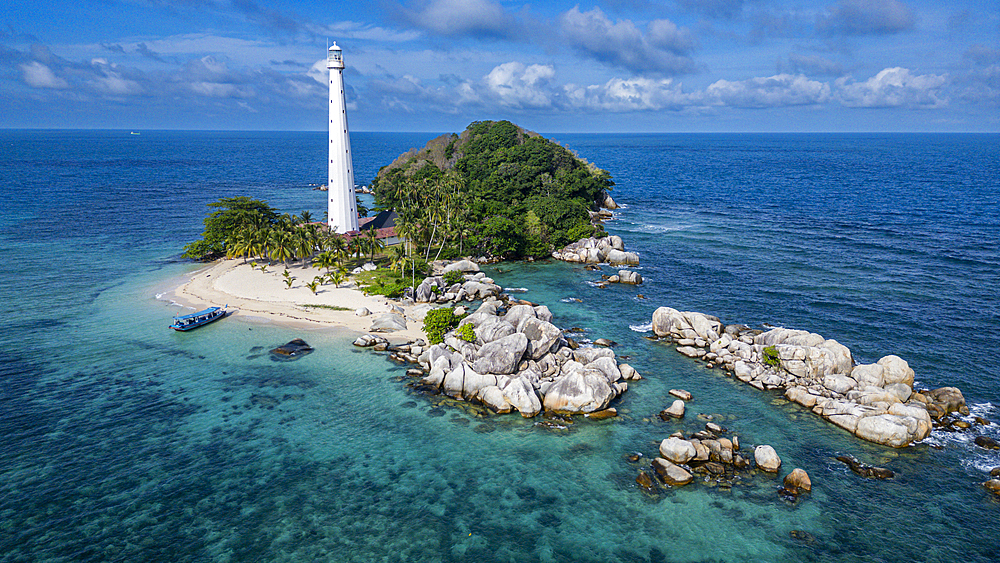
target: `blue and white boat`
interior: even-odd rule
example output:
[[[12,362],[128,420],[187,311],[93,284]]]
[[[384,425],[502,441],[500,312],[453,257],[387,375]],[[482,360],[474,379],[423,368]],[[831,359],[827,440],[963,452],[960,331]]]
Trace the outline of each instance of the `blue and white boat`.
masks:
[[[228,305],[225,307],[211,307],[207,309],[190,314],[173,317],[174,322],[169,328],[181,331],[187,331],[204,325],[214,321],[226,315]]]

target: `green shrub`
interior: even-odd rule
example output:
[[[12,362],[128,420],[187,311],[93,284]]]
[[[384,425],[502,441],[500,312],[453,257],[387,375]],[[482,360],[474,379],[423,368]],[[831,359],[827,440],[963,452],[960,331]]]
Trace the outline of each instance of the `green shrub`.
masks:
[[[429,311],[425,317],[422,329],[427,336],[429,343],[433,345],[443,342],[444,335],[450,330],[458,325],[464,315],[460,316],[454,315],[454,308],[440,308]]]
[[[463,273],[457,270],[447,271],[443,276],[443,279],[447,286],[451,286],[455,284],[464,282],[464,277]]]
[[[476,338],[471,322],[466,324],[462,325],[458,328],[457,333],[458,337],[467,342],[474,342]]]
[[[396,298],[401,297],[406,288],[411,286],[410,276],[403,276],[386,269],[378,269],[371,271],[365,271],[355,275],[356,282],[365,294],[372,295],[381,295],[392,298]]]
[[[779,368],[781,363],[780,356],[775,346],[769,346],[763,349],[763,362],[764,364],[774,368]]]

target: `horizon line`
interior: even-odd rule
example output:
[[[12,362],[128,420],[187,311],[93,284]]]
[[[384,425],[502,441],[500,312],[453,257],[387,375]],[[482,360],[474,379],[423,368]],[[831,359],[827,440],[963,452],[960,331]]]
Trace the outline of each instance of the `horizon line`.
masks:
[[[547,131],[546,134],[613,135],[642,135],[681,134],[696,135],[719,134],[733,135],[746,134],[750,135],[767,134],[801,134],[805,135],[858,134],[868,135],[875,134],[917,134],[940,135],[1000,135],[1000,131],[940,131],[906,130],[884,131],[875,130],[827,131],[762,130],[758,131],[719,131],[703,130],[697,131],[665,130],[663,131]],[[61,128],[55,127],[0,127],[0,131],[76,131],[131,132],[159,132],[250,133],[328,133],[326,129],[196,129],[172,128],[114,128],[92,127]],[[439,134],[457,133],[459,131],[409,130],[357,130],[350,133],[380,133]]]

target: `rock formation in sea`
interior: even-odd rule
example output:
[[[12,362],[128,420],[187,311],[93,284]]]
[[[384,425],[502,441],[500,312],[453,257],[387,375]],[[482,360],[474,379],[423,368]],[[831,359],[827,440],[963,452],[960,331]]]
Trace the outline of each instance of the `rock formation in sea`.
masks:
[[[426,347],[416,343],[393,347],[379,337],[364,335],[354,342],[358,346],[379,348],[399,354],[400,359],[419,364],[422,385],[456,399],[479,402],[499,413],[519,412],[523,417],[532,417],[544,411],[574,414],[592,414],[606,412],[610,403],[628,389],[627,381],[642,379],[636,370],[627,364],[617,362],[615,354],[610,348],[580,347],[564,335],[562,330],[551,323],[552,316],[547,307],[523,304],[515,300],[505,301],[491,296],[486,298],[477,310],[463,319],[457,328],[445,334],[442,343]],[[472,339],[467,341],[468,329],[462,329],[467,325],[472,327]]]
[[[592,264],[607,263],[613,266],[620,265],[639,265],[639,256],[634,252],[626,252],[621,237],[613,235],[599,238],[590,237],[582,239],[552,253],[553,258],[569,262]]]
[[[777,328],[767,331],[753,330],[741,325],[725,325],[716,317],[694,312],[683,312],[667,307],[660,307],[652,314],[652,329],[656,336],[674,341],[680,354],[722,366],[736,378],[757,388],[784,390],[786,397],[860,438],[892,447],[905,447],[930,435],[933,424],[953,412],[969,414],[961,391],[953,387],[917,392],[913,390],[914,372],[903,359],[893,355],[886,356],[873,364],[855,365],[850,349],[838,342],[807,331]]]
[[[715,487],[730,488],[748,479],[753,472],[758,471],[767,474],[776,474],[781,466],[781,461],[774,449],[768,445],[757,446],[751,453],[740,452],[740,438],[735,434],[725,437],[726,429],[713,422],[708,422],[705,427],[686,438],[684,433],[680,431],[674,433],[659,443],[656,457],[649,461],[648,468],[643,455],[637,452],[626,457],[630,462],[639,464],[641,468],[635,481],[646,493],[656,493],[659,487],[672,488],[698,482]],[[809,478],[802,469],[795,469],[785,479],[784,496],[795,497],[800,493],[812,490]]]

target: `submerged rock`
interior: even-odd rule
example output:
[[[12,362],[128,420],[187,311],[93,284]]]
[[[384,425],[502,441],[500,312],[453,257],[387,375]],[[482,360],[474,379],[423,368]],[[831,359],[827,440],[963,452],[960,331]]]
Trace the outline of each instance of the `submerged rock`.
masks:
[[[643,489],[648,492],[653,490],[653,482],[648,473],[642,470],[640,470],[639,474],[636,479],[636,483]]]
[[[658,478],[665,484],[671,486],[682,486],[690,483],[693,479],[693,475],[686,470],[663,458],[657,458],[652,461],[652,466]]]
[[[852,456],[841,455],[836,457],[837,460],[848,465],[853,472],[866,478],[881,479],[894,478],[894,473],[892,470],[885,468],[870,466],[862,463]]]
[[[796,468],[784,478],[783,483],[784,489],[795,494],[811,491],[811,481],[807,473],[803,470],[799,468]]]
[[[989,491],[995,495],[1000,496],[1000,479],[991,479],[984,482],[984,487]]]
[[[685,390],[681,389],[669,389],[669,394],[680,399],[684,401],[690,401],[693,397],[691,393]]]
[[[303,340],[298,337],[285,344],[270,350],[273,359],[284,360],[294,360],[311,353],[314,349]]]
[[[987,449],[997,450],[1000,449],[1000,442],[992,438],[985,436],[977,436],[974,441],[977,446]]]

